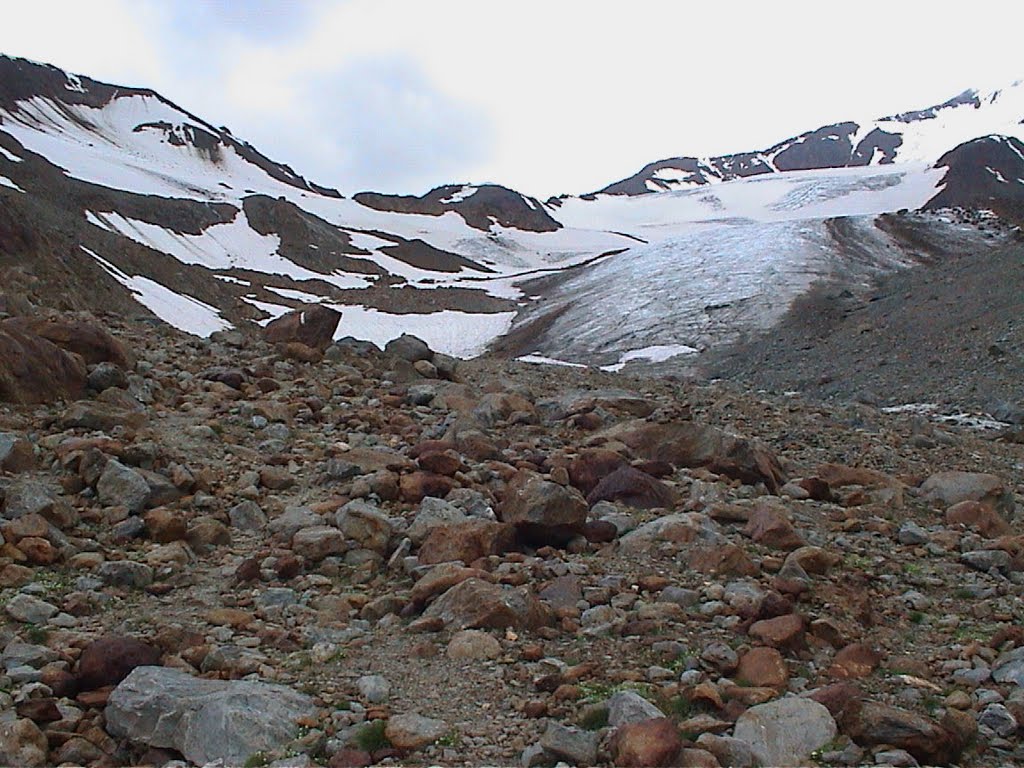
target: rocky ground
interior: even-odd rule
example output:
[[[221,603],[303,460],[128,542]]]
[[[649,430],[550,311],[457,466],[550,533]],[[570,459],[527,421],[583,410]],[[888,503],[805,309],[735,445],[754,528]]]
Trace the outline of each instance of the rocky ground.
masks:
[[[979,431],[858,404],[834,404],[714,386],[489,360],[456,363],[404,337],[382,352],[358,342],[329,343],[332,317],[283,318],[259,338],[232,331],[204,341],[147,324],[66,315],[0,320],[0,534],[1,633],[0,764],[177,765],[445,764],[753,766],[790,764],[1009,765],[1024,761],[1023,539],[1016,513],[1024,497],[1024,437],[1018,430]]]

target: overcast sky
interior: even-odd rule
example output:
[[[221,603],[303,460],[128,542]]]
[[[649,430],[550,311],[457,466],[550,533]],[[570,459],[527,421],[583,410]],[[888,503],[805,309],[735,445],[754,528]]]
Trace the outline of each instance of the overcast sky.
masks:
[[[40,60],[108,82],[150,87],[214,124],[221,125],[312,180],[350,193],[364,189],[419,194],[441,183],[495,181],[536,196],[591,191],[632,173],[653,160],[684,154],[709,155],[763,148],[797,133],[840,120],[876,117],[938,103],[972,86],[990,90],[1024,77],[1020,31],[1024,24],[1024,4],[1012,1],[955,3],[894,0],[843,3],[601,0],[13,0],[4,6],[0,52]]]

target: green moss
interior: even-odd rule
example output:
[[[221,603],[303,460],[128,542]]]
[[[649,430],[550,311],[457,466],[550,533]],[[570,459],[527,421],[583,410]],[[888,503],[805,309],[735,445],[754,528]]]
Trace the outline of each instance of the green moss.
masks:
[[[385,734],[386,723],[382,720],[376,720],[366,725],[359,731],[355,737],[355,742],[358,747],[363,750],[371,753],[384,748],[390,745]]]

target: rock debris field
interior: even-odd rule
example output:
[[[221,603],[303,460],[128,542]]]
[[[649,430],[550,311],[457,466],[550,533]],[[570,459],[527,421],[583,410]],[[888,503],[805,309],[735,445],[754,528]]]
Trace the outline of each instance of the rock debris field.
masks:
[[[867,406],[752,394],[733,387],[478,359],[456,362],[405,336],[381,351],[360,341],[331,341],[337,316],[312,309],[278,319],[262,333],[224,330],[205,340],[118,318],[36,312],[0,320],[0,663],[0,764],[113,766],[618,765],[624,766],[913,765],[1001,766],[1024,763],[1024,624],[1024,537],[1018,517],[1024,495],[1024,434],[1017,428],[978,430]]]

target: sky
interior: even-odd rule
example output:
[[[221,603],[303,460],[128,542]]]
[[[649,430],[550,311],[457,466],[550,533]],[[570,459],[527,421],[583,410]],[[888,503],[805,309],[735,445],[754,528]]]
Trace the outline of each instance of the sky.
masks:
[[[0,52],[30,58],[115,84],[149,87],[211,123],[228,126],[235,135],[317,183],[351,194],[362,189],[417,195],[446,182],[496,182],[538,197],[589,192],[632,174],[651,161],[681,155],[711,155],[760,149],[799,133],[842,120],[869,119],[939,103],[971,87],[990,91],[1024,77],[1019,31],[1024,25],[1024,3],[978,0],[967,3],[862,0],[857,3],[618,0],[222,0],[8,0],[0,33]]]

